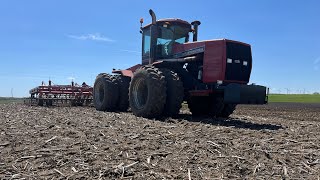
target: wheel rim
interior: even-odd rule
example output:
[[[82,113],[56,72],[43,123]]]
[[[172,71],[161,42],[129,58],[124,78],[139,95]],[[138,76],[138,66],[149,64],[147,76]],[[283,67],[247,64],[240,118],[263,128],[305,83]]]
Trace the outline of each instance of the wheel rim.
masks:
[[[142,109],[145,105],[147,101],[148,97],[148,88],[146,83],[142,78],[138,78],[140,79],[137,79],[135,85],[134,83],[133,92],[133,98],[135,106],[138,109]]]

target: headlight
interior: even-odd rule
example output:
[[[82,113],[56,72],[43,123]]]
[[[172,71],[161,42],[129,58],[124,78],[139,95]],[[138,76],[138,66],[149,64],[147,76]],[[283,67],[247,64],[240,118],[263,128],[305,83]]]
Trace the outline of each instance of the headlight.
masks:
[[[247,61],[243,61],[243,65],[246,66],[248,65],[248,62]]]
[[[232,63],[232,59],[231,58],[227,58],[227,63]]]
[[[217,80],[217,84],[219,85],[223,84],[223,81],[221,80]]]

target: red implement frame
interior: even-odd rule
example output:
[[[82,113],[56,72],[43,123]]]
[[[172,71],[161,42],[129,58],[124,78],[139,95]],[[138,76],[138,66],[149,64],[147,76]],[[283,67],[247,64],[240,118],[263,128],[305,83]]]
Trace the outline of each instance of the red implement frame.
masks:
[[[36,104],[41,106],[44,105],[50,106],[54,104],[56,105],[61,104],[70,104],[73,106],[91,105],[93,98],[93,88],[85,83],[81,85],[75,84],[77,83],[72,82],[71,85],[52,85],[52,81],[49,81],[49,85],[45,85],[43,82],[42,85],[32,89],[29,91],[30,95],[30,99],[29,97],[26,102],[30,103],[31,104]]]

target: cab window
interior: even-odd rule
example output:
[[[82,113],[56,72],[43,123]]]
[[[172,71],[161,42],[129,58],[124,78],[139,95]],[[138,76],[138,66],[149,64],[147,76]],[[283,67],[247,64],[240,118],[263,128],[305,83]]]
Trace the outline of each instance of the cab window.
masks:
[[[151,40],[150,27],[149,29],[145,29],[143,32],[143,50],[142,55],[143,59],[151,57],[150,56],[150,50],[151,44]]]

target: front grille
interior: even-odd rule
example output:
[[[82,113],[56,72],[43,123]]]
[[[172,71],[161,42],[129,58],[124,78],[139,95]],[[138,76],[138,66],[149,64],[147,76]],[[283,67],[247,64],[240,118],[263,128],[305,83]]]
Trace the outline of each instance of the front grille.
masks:
[[[227,50],[226,69],[225,80],[234,81],[243,81],[248,83],[249,81],[252,66],[252,62],[251,47],[239,43],[231,42],[227,42],[227,46],[226,44]]]

